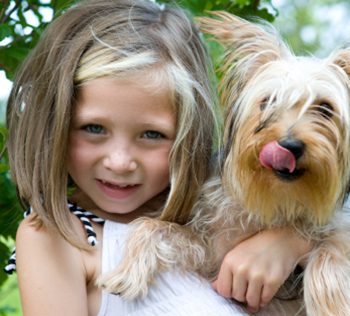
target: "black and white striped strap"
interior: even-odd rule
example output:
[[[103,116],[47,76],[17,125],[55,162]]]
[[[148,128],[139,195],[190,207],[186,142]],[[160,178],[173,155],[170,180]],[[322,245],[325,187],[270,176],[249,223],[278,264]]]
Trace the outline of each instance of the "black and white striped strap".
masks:
[[[12,274],[16,269],[16,248],[14,248],[11,254],[7,264],[4,269],[5,273],[8,274]],[[24,213],[24,219],[32,213],[32,208],[28,208]]]
[[[96,234],[94,230],[90,220],[94,221],[95,222],[103,224],[104,222],[105,221],[92,213],[81,208],[75,204],[71,203],[68,204],[68,205],[71,212],[79,218],[83,225],[87,234],[87,239],[88,243],[92,246],[96,246],[97,242]]]
[[[12,274],[16,269],[16,249],[13,250],[7,264],[4,268],[5,273],[8,274]]]
[[[90,212],[80,207],[73,203],[68,203],[69,210],[75,215],[77,216],[82,223],[85,229],[87,236],[87,242],[92,246],[96,246],[97,242],[96,234],[91,223],[91,221],[102,224],[104,223],[104,220]],[[16,269],[16,250],[15,247],[9,259],[7,264],[4,269],[5,273],[12,274]],[[32,208],[30,208],[24,212],[24,217],[26,217],[32,213]]]

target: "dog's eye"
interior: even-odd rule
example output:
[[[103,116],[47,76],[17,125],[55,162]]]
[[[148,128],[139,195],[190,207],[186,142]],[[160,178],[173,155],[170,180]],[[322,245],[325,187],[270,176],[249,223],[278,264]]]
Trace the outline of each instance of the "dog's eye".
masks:
[[[265,110],[265,109],[269,102],[270,98],[271,97],[265,97],[260,103],[260,109],[261,111]]]
[[[332,105],[327,102],[320,102],[320,104],[316,106],[315,110],[320,113],[320,114],[326,118],[331,118],[333,116],[333,112],[334,110]]]

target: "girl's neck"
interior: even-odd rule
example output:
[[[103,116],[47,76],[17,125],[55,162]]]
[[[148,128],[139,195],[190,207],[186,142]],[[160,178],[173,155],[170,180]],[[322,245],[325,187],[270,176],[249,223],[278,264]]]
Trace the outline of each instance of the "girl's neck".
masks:
[[[80,207],[86,210],[91,212],[97,216],[103,219],[123,223],[128,223],[140,217],[144,216],[153,218],[159,216],[166,200],[167,192],[162,193],[152,199],[137,209],[131,212],[123,214],[116,213],[112,213],[101,210],[91,199],[82,192],[80,190],[76,190],[69,198],[70,201],[76,203]]]

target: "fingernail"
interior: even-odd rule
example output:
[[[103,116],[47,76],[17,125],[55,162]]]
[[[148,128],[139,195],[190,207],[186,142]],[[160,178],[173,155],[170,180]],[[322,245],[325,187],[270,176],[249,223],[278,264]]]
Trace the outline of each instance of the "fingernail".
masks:
[[[258,308],[248,307],[249,312],[254,313],[258,312],[260,310]]]

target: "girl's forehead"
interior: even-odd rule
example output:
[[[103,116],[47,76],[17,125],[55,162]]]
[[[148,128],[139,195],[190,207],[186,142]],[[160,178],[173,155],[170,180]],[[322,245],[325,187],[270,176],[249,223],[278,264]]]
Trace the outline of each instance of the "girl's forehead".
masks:
[[[120,82],[123,82],[136,85],[154,92],[169,90],[169,93],[172,89],[172,76],[166,68],[168,68],[164,65],[153,64],[153,65],[141,67],[138,69],[122,69],[114,68],[109,65],[102,66],[99,68],[89,70],[89,73],[93,73],[80,78],[84,79],[76,82],[77,86],[82,86],[87,84],[93,80],[101,78],[107,78],[116,80],[120,80]],[[107,71],[102,71],[100,68],[108,68],[108,67],[112,68]]]
[[[167,99],[167,104],[170,104],[175,111],[175,87],[174,80],[162,69],[158,67],[153,67],[150,69],[143,69],[136,71],[132,71],[125,73],[112,74],[105,76],[97,76],[78,85],[77,94],[77,98],[80,99],[82,95],[82,91],[87,90],[83,88],[98,84],[102,89],[109,89],[118,91],[122,94],[122,91],[129,91],[133,90],[134,94],[141,91],[153,98],[159,97]]]
[[[76,109],[81,113],[84,107],[84,113],[88,114],[90,108],[93,109],[93,113],[99,110],[103,111],[103,105],[110,105],[110,110],[120,104],[124,107],[134,107],[137,109],[151,109],[155,111],[161,111],[166,110],[173,113],[173,106],[168,87],[151,87],[143,82],[145,80],[136,80],[128,78],[121,79],[121,78],[104,77],[91,80],[80,86],[77,96]]]

